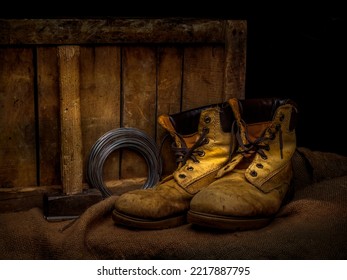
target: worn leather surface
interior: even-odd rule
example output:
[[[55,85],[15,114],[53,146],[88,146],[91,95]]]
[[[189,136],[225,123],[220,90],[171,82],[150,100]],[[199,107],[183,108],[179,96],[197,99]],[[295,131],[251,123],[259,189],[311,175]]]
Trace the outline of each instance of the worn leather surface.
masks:
[[[220,120],[221,111],[219,107],[212,107],[200,111],[199,118],[199,124],[194,134],[196,139],[202,134],[204,129],[208,129],[207,138],[209,141],[196,149],[203,153],[195,155],[197,162],[190,158],[184,163],[180,164],[173,174],[151,189],[139,190],[132,191],[122,195],[116,201],[114,206],[117,211],[133,217],[151,219],[156,220],[174,216],[188,211],[191,198],[202,189],[210,184],[214,179],[217,171],[228,161],[231,142],[231,132],[223,132]],[[182,139],[176,135],[176,130],[167,117],[161,116],[158,121],[164,128],[168,130],[175,140],[177,146],[181,147],[184,145],[191,147],[192,143],[187,145],[185,139],[191,139],[193,135],[185,135]]]
[[[260,130],[253,129],[260,135],[252,135],[258,137],[262,136],[266,138],[261,144],[269,147],[263,150],[264,154],[260,154],[253,151],[253,154],[243,154],[237,153],[232,156],[231,161],[218,172],[217,179],[207,187],[197,194],[192,198],[190,209],[195,212],[210,215],[216,215],[233,218],[236,217],[268,217],[274,215],[279,209],[285,196],[289,189],[293,176],[291,159],[296,149],[296,137],[295,130],[291,126],[291,116],[293,112],[296,113],[296,109],[290,104],[283,102],[276,102],[276,100],[272,103],[261,104],[264,116],[269,112],[270,119],[264,120],[266,125],[262,122],[252,123],[250,125],[257,126],[261,128]],[[244,115],[236,99],[232,99],[230,102],[237,120],[243,119]],[[245,145],[248,143],[245,133],[249,133],[247,124],[240,122],[241,138]],[[274,104],[278,107],[274,109]]]

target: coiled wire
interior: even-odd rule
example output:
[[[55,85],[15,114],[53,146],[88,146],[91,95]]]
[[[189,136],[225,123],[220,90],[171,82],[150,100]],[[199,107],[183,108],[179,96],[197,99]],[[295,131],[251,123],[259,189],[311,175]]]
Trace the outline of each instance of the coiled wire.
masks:
[[[162,170],[162,162],[159,150],[154,140],[143,131],[136,128],[118,128],[109,131],[99,138],[92,147],[88,158],[87,167],[87,179],[92,187],[99,189],[104,197],[108,197],[112,195],[112,193],[105,184],[103,178],[103,170],[105,161],[112,152],[116,150],[126,148],[134,150],[140,153],[146,161],[148,173],[147,179],[142,188],[145,189],[153,187],[161,178]]]

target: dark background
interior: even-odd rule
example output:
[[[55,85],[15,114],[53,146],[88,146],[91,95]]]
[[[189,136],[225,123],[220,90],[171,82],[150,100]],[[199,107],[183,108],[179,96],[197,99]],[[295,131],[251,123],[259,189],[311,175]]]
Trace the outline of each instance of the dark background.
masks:
[[[269,11],[237,12],[232,7],[224,10],[222,14],[211,16],[168,15],[164,17],[182,17],[237,19],[247,19],[248,28],[246,82],[246,98],[261,97],[287,97],[293,99],[299,105],[299,116],[297,128],[297,145],[317,150],[342,154],[347,156],[347,144],[345,140],[347,107],[345,103],[347,92],[346,82],[347,48],[346,40],[347,30],[346,16],[329,12],[328,8],[316,13],[311,9],[304,12],[299,12],[287,9],[287,13],[273,12]],[[1,18],[46,18],[55,17],[73,18],[134,17],[162,17],[164,16],[144,16],[140,14],[125,13],[115,7],[109,10],[118,13],[118,15],[77,15],[66,9],[63,16],[51,15],[19,16],[15,13],[5,14]]]
[[[329,15],[323,14],[282,15],[268,16],[248,16],[248,43],[246,81],[246,98],[254,97],[277,96],[282,96],[294,99],[299,107],[299,117],[297,129],[298,146],[304,146],[312,149],[343,154],[347,156],[346,133],[346,119],[347,107],[345,103],[347,91],[346,83],[347,51],[346,37],[347,33],[346,17]]]

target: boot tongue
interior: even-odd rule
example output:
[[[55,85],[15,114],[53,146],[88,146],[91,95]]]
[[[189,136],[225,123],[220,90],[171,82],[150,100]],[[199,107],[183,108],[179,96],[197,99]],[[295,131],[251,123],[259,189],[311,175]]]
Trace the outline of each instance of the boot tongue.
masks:
[[[264,135],[264,134],[266,130],[270,126],[271,122],[258,122],[260,123],[256,123],[247,125],[247,127],[248,135],[251,141],[255,141],[258,138]]]
[[[233,98],[228,101],[232,109],[239,129],[240,141],[245,145],[249,144],[247,138],[251,141],[254,141],[259,138],[263,136],[265,131],[269,126],[271,122],[261,122],[257,123],[247,124],[242,121],[241,111],[238,99]],[[256,153],[253,152],[249,153],[244,153],[243,158],[240,162],[236,167],[238,169],[245,169],[249,166],[253,159]],[[247,137],[246,136],[247,133]]]
[[[174,137],[175,133],[176,135],[176,130],[173,125],[171,121],[169,116],[165,114],[158,116],[158,123],[165,129]]]
[[[194,135],[184,136],[182,137],[185,142],[185,143],[187,147],[187,148],[191,148],[197,141],[199,138],[199,134],[197,133],[192,134]]]

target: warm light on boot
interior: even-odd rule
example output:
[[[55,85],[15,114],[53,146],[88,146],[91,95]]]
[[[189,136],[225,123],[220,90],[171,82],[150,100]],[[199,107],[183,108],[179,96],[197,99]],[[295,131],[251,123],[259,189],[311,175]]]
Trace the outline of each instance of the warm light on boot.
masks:
[[[233,119],[231,109],[228,103],[226,102],[219,105],[215,105],[200,109],[195,109],[174,115],[163,115],[158,118],[158,122],[169,132],[175,141],[173,150],[176,154],[178,166],[176,170],[170,175],[159,182],[155,187],[147,189],[140,189],[128,192],[120,196],[115,203],[113,213],[113,219],[115,223],[137,228],[150,229],[159,229],[173,227],[186,223],[186,214],[189,209],[190,202],[194,195],[214,181],[217,173],[220,168],[225,165],[229,158],[231,142],[231,124]]]
[[[231,99],[230,102],[236,118],[234,125],[234,134],[238,143],[238,147],[228,164],[221,168],[216,176],[216,180],[196,195],[191,201],[188,221],[196,225],[233,230],[240,230],[260,228],[268,224],[279,210],[285,198],[289,194],[292,176],[292,169],[291,160],[296,148],[296,137],[295,128],[297,109],[294,103],[289,100],[274,100],[270,103],[260,99],[253,106],[244,107],[235,99]]]

